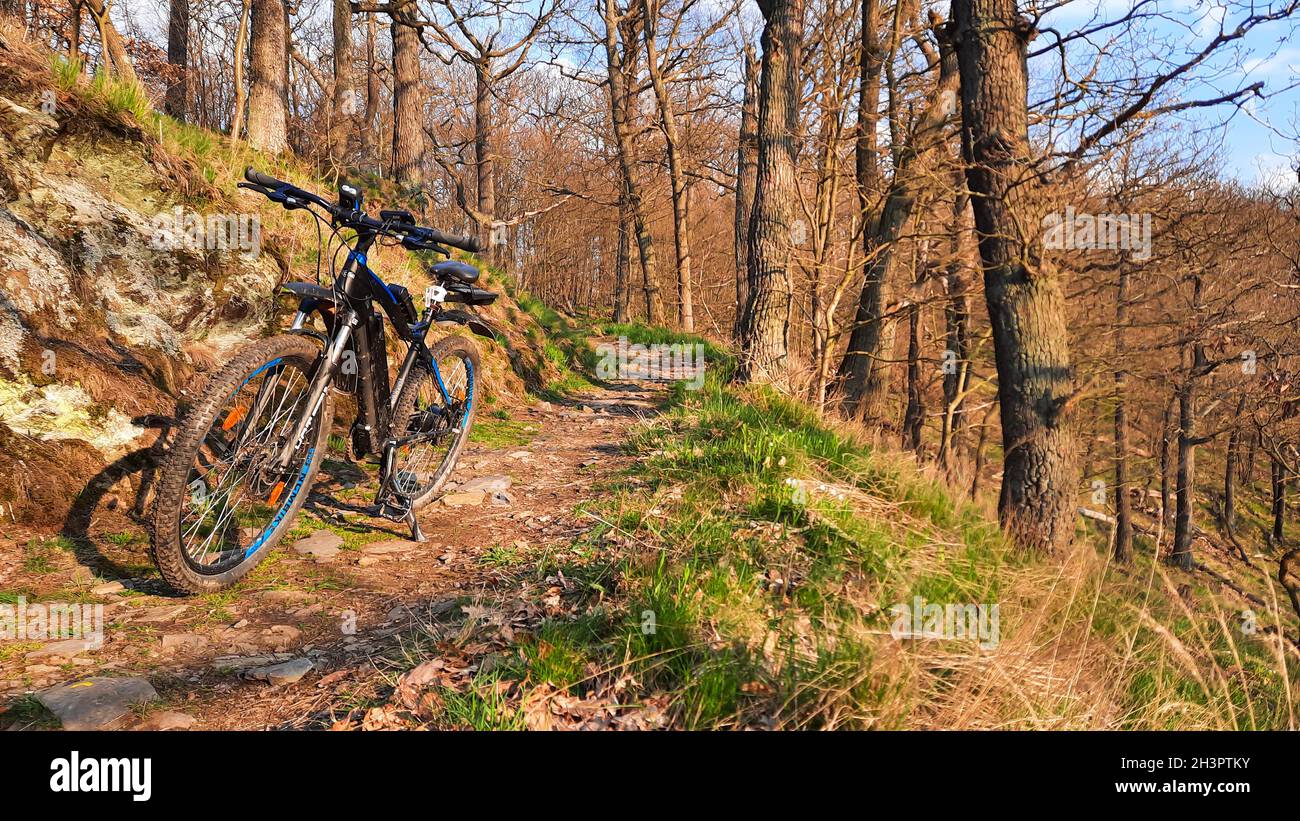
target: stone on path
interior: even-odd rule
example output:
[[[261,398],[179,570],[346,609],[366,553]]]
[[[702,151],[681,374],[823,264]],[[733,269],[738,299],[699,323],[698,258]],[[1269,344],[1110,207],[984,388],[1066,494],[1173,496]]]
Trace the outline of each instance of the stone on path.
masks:
[[[37,693],[38,700],[58,718],[65,730],[96,730],[109,728],[131,713],[134,706],[147,703],[158,698],[158,694],[148,680],[143,678],[119,678],[94,677],[81,681],[62,685]]]
[[[442,501],[445,506],[452,507],[464,507],[481,505],[485,498],[486,494],[482,490],[478,490],[470,492],[465,492],[459,491],[446,494],[442,497]]]
[[[361,548],[362,553],[373,555],[380,555],[405,552],[415,549],[419,544],[406,540],[387,540],[366,545]]]
[[[329,530],[319,529],[306,538],[299,541],[293,546],[295,552],[319,560],[332,558],[339,553],[344,540],[339,535]]]
[[[144,731],[154,731],[181,730],[188,729],[197,723],[198,719],[188,714],[172,711],[163,711],[150,716],[134,729]]]
[[[142,608],[131,611],[126,611],[128,619],[134,623],[155,623],[173,621],[189,608],[185,605],[164,605],[156,607]]]
[[[250,670],[246,675],[249,679],[266,681],[275,686],[291,684],[297,682],[313,669],[313,664],[311,660],[304,658],[296,658],[282,663]]]
[[[499,492],[507,490],[512,484],[511,478],[506,475],[488,475],[469,480],[456,490],[460,493],[467,493],[477,491],[487,494]]]
[[[96,639],[83,639],[75,638],[52,643],[26,654],[24,659],[31,661],[56,657],[69,659],[83,652],[99,649],[102,645],[102,640]]]
[[[164,650],[176,649],[201,650],[209,644],[209,639],[201,634],[193,633],[182,633],[180,634],[169,634],[161,636],[161,645]]]

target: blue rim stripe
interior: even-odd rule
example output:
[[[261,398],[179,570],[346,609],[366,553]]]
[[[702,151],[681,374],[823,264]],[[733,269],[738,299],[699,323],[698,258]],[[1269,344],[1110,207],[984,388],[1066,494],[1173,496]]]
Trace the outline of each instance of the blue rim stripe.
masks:
[[[259,550],[278,526],[293,503],[301,489],[311,464],[314,453],[314,448],[309,448],[304,463],[297,480],[289,496],[272,521],[245,553],[245,560]]]

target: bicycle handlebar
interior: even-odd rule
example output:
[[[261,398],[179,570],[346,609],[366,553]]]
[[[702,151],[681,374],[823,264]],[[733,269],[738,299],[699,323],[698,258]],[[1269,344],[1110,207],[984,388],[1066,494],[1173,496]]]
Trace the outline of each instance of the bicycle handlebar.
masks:
[[[239,185],[264,195],[288,209],[304,208],[309,203],[323,207],[336,222],[351,227],[386,233],[402,235],[403,245],[411,250],[427,250],[442,251],[438,245],[449,245],[471,253],[477,253],[483,249],[483,245],[476,237],[464,237],[409,223],[376,220],[360,212],[347,211],[306,190],[247,167],[244,176],[247,182]]]

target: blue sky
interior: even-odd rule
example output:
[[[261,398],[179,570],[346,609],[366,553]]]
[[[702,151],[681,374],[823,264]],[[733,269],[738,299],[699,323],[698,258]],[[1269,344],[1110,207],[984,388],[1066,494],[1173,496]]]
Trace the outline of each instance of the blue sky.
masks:
[[[1295,136],[1300,129],[1300,39],[1297,33],[1297,20],[1269,23],[1256,28],[1242,41],[1198,72],[1198,80],[1179,89],[1181,99],[1208,99],[1259,81],[1264,83],[1264,99],[1254,100],[1239,110],[1230,105],[1195,110],[1182,116],[1187,123],[1207,129],[1221,150],[1225,174],[1247,183],[1274,181],[1295,183],[1296,177],[1292,165],[1300,149]],[[1222,29],[1232,30],[1246,12],[1240,3],[1217,0],[1157,0],[1144,8],[1158,11],[1162,17],[1144,23],[1140,32],[1126,40],[1122,49],[1139,52],[1138,71],[1157,71],[1160,67],[1183,62],[1202,48]],[[1074,0],[1045,14],[1041,26],[1055,26],[1063,31],[1089,26],[1089,21],[1114,20],[1124,16],[1139,0]],[[1032,65],[1033,74],[1058,73],[1052,56],[1042,55]],[[1030,47],[1047,44],[1042,37]],[[1268,4],[1263,0],[1256,5],[1261,10]]]

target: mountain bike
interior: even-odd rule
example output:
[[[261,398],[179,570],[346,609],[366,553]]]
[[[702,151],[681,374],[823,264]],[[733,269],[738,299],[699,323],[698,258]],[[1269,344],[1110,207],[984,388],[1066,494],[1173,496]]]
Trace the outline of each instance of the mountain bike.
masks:
[[[298,301],[296,315],[286,332],[246,344],[210,379],[181,423],[160,468],[152,526],[151,555],[167,584],[192,595],[229,588],[251,571],[288,532],[311,489],[329,442],[336,394],[352,394],[358,409],[348,435],[352,459],[371,457],[379,460],[378,491],[364,513],[409,524],[414,541],[425,541],[415,513],[432,501],[448,478],[470,434],[480,387],[480,356],[472,341],[463,335],[450,335],[430,347],[425,340],[433,325],[459,324],[492,339],[497,333],[471,309],[494,301],[498,294],[475,287],[479,269],[451,257],[449,246],[475,253],[480,242],[417,225],[409,211],[384,209],[377,220],[363,212],[363,196],[355,186],[342,183],[337,203],[249,168],[239,187],[262,194],[287,209],[308,211],[331,236],[318,258],[316,282],[290,282],[282,288]],[[408,288],[381,280],[366,261],[376,242],[391,242],[411,251],[439,255],[441,262],[422,257],[431,279],[419,314]],[[407,350],[390,384],[384,316]],[[321,273],[328,260],[330,284],[322,284]],[[340,268],[336,259],[346,250],[346,260]]]

